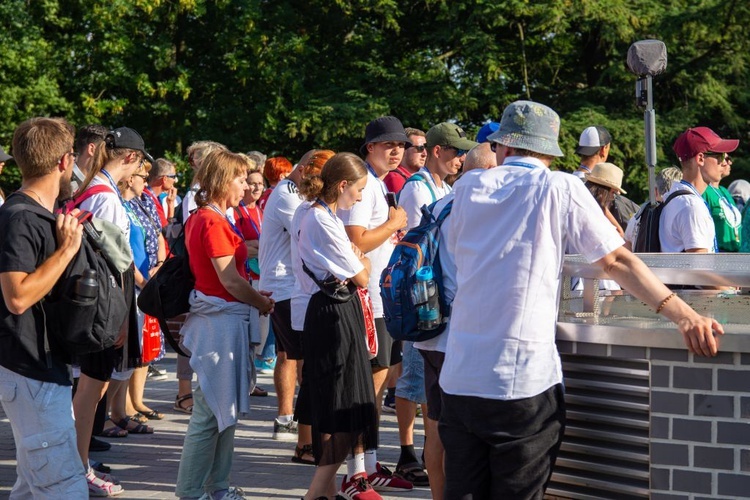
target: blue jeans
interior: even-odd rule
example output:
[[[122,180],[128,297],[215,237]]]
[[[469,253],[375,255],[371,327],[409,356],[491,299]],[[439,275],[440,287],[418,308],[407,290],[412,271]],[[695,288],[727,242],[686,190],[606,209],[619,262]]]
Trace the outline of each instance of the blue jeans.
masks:
[[[35,499],[88,498],[88,488],[85,476],[86,471],[78,454],[72,408],[72,387],[30,379],[0,366],[0,402],[10,421],[16,446],[17,479],[10,494],[10,499]]]
[[[193,392],[193,410],[184,442],[178,472],[175,493],[180,498],[197,498],[202,496],[204,492],[209,493],[229,488],[229,477],[233,459],[235,426],[228,427],[222,432],[218,433],[218,423],[207,403],[201,389],[197,387]]]

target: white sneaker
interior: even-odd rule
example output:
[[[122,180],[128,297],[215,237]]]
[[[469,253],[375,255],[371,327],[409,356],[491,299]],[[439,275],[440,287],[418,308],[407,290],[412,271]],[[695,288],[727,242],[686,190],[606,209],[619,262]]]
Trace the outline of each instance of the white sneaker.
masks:
[[[274,419],[274,424],[273,439],[281,441],[291,441],[296,442],[298,435],[297,422],[292,420],[288,424],[284,424],[278,421],[278,419]]]

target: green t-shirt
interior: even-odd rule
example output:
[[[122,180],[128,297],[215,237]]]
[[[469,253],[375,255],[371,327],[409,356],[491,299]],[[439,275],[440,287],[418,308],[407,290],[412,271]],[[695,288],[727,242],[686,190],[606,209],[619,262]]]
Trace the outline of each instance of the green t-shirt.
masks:
[[[714,221],[718,246],[720,251],[729,252],[738,252],[740,248],[741,235],[740,237],[742,216],[737,208],[731,195],[727,189],[722,186],[716,188],[709,185],[703,193],[703,198],[707,203]]]

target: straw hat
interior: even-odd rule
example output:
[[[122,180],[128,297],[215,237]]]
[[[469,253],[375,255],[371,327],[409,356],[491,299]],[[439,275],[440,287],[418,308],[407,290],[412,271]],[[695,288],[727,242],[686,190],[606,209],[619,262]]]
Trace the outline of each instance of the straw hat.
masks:
[[[623,170],[611,163],[605,162],[607,163],[599,163],[594,166],[591,172],[585,175],[585,179],[590,182],[617,190],[621,194],[627,193],[622,188]]]

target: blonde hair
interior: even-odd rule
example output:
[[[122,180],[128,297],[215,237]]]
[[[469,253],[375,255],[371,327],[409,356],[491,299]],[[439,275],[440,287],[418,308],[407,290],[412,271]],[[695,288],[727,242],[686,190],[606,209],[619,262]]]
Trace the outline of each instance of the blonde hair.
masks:
[[[212,202],[220,200],[225,197],[228,191],[229,184],[237,177],[247,177],[247,162],[239,154],[231,152],[225,149],[216,149],[202,159],[202,165],[196,176],[196,181],[201,185],[195,196],[196,204],[200,207],[206,206]]]

